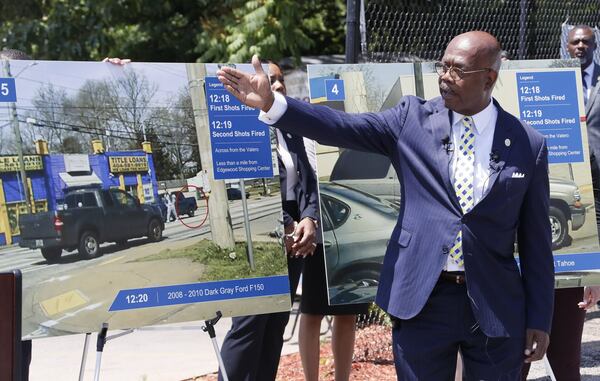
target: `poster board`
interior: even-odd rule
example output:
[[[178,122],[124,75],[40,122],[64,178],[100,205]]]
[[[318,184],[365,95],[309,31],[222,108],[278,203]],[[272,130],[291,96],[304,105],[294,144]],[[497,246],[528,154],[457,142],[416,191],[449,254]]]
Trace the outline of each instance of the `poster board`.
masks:
[[[211,64],[132,63],[124,66],[92,62],[12,61],[9,65],[11,74],[16,72],[14,98],[7,101],[15,107],[26,154],[35,153],[34,140],[46,140],[48,152],[41,152],[35,179],[27,172],[32,198],[48,200],[49,214],[35,213],[42,227],[57,214],[62,218],[62,239],[76,235],[76,243],[69,244],[58,258],[44,257],[39,249],[11,247],[0,261],[0,270],[21,268],[23,276],[22,337],[26,339],[97,331],[105,321],[113,330],[212,318],[218,309],[226,316],[286,311],[290,308],[289,285],[284,248],[273,232],[280,227],[281,199],[277,191],[263,194],[263,178],[273,179],[274,167],[270,133],[266,125],[253,126],[264,131],[262,138],[263,172],[245,177],[249,221],[256,271],[248,265],[246,228],[241,202],[234,192],[225,192],[226,188],[238,186],[240,175],[221,180],[211,170],[205,173],[211,192],[189,185],[185,179],[194,177],[212,162],[215,144],[204,144],[211,140],[206,103],[192,101],[192,92],[204,99]],[[18,228],[12,231],[12,242],[34,241],[35,247],[47,247],[49,237],[33,237],[30,231],[42,228],[28,227],[29,237],[22,230],[27,208],[21,182],[13,172],[1,178],[0,214],[6,213],[6,205],[20,199],[25,209],[19,216]],[[78,253],[84,230],[65,233],[76,225],[70,219],[98,209],[102,209],[94,218],[103,222],[91,230],[100,245],[99,256],[85,260]],[[157,242],[148,241],[150,216],[167,220],[164,192],[177,195],[175,215],[188,201],[196,206],[164,224],[163,238]],[[208,208],[210,198],[224,211],[221,221],[231,226],[236,245],[232,248],[219,248],[213,241],[212,222],[217,212]],[[68,184],[64,182],[65,172],[85,186],[85,178],[94,179],[99,193],[77,199],[68,208]],[[64,154],[86,155],[89,165],[88,170],[66,171]],[[13,138],[11,129],[3,129],[0,139],[9,142]],[[106,208],[105,194],[116,207],[127,206],[126,211]],[[11,122],[7,108],[1,108],[0,119]],[[0,146],[0,154],[11,154],[12,144]],[[123,191],[138,198],[137,207],[133,198],[113,195]]]
[[[533,61],[511,61],[503,64],[493,95],[505,110],[529,123],[546,137],[549,150],[550,190],[550,212],[557,287],[572,287],[600,283],[600,249],[597,232],[579,63],[573,60],[537,60]],[[361,231],[373,230],[372,237],[361,237],[361,243],[373,238],[373,243],[355,255],[344,255],[355,267],[353,276],[338,277],[342,246],[359,247],[350,237],[338,233],[335,225],[329,225],[337,239],[335,247],[325,248],[330,304],[357,303],[374,300],[378,282],[378,271],[386,248],[376,233],[386,229],[382,211],[386,202],[397,208],[402,204],[398,177],[388,159],[379,155],[329,147],[318,147],[318,167],[322,190],[331,187],[332,182],[353,190],[372,195],[369,228],[361,227]],[[381,111],[392,106],[385,102],[396,94],[415,95],[417,88],[422,88],[425,100],[439,96],[437,74],[432,63],[418,63],[421,75],[413,76],[413,64],[315,65],[308,67],[311,102],[322,104],[349,112]],[[349,202],[345,202],[346,223],[357,224],[355,216],[367,213],[360,210],[361,203],[355,200],[356,208]],[[344,99],[327,97],[333,87],[327,92],[326,81],[337,79],[337,88],[345,87]],[[322,199],[322,209],[327,214],[327,205]],[[371,254],[368,250],[379,250]]]

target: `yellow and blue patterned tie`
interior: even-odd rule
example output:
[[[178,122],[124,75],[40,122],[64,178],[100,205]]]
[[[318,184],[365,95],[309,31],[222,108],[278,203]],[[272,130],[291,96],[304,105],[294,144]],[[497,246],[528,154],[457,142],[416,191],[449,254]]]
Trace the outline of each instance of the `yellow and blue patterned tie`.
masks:
[[[454,188],[461,207],[464,214],[468,213],[474,206],[474,145],[475,141],[474,124],[473,120],[469,115],[462,119],[463,130],[460,139],[454,179]],[[451,257],[458,266],[463,266],[462,233],[460,229],[450,253]]]

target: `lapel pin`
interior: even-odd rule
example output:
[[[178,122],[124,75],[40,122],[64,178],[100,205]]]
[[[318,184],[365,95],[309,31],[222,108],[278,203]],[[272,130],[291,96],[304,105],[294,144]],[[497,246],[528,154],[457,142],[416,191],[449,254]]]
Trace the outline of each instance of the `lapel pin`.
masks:
[[[289,133],[287,133],[287,137],[290,139],[292,139],[292,135]]]
[[[505,138],[505,143],[504,141],[506,147],[509,147],[511,144],[511,140],[507,138],[506,140]]]

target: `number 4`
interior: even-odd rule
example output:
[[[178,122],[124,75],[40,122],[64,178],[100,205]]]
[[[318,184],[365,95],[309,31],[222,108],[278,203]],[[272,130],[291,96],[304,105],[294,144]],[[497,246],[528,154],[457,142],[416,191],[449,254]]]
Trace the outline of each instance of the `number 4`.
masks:
[[[0,94],[4,96],[7,96],[9,94],[9,90],[8,83],[2,83],[0,86]]]
[[[332,93],[336,95],[338,95],[339,91],[337,85],[338,84],[334,84],[334,85],[331,90]]]

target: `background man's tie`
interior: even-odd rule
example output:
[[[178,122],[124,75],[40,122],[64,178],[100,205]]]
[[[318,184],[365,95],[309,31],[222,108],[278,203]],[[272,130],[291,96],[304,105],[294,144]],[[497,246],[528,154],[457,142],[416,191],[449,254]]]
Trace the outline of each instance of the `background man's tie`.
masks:
[[[587,76],[589,74],[585,71],[582,71],[582,80],[583,90],[584,100],[584,104],[587,104],[588,98]]]

